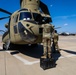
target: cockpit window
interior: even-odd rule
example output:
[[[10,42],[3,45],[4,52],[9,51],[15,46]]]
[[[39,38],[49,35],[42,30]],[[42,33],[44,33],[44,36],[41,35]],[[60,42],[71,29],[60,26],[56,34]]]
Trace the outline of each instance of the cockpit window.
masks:
[[[35,19],[36,19],[38,14],[37,13],[33,13],[34,20]]]
[[[42,22],[44,23],[48,23],[52,22],[51,18],[49,17],[42,17]]]
[[[22,12],[21,11],[19,20],[31,20],[32,18],[32,16],[30,12]]]
[[[41,15],[37,13],[33,13],[33,17],[35,21],[41,23],[42,21],[42,16]]]

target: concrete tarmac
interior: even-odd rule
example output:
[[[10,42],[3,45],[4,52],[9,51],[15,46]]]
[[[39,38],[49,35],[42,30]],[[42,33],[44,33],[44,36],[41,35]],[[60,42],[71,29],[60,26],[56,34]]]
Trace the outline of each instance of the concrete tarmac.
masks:
[[[0,36],[0,75],[76,75],[76,70],[75,72],[76,68],[76,36],[60,36],[59,42],[59,46],[61,50],[61,54],[54,53],[53,56],[55,58],[57,66],[56,64],[56,67],[50,69],[44,70],[40,67],[40,56],[41,56],[43,52],[42,45],[37,45],[39,46],[34,48],[30,47],[26,47],[28,46],[24,47],[19,47],[19,49],[11,50],[7,51],[2,49],[2,45],[1,38]]]

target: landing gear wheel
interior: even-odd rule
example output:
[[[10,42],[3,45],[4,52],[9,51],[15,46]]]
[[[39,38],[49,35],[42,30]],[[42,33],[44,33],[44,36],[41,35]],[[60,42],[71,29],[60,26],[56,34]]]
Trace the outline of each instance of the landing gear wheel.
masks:
[[[10,44],[8,50],[13,49],[15,49],[15,45],[11,43]]]
[[[11,43],[10,44],[8,48],[8,50],[16,48],[15,47],[15,45]],[[6,49],[7,45],[5,44],[3,44],[3,50],[7,50],[7,47]]]
[[[7,50],[6,49],[5,47],[6,47],[4,43],[3,46],[3,50]]]

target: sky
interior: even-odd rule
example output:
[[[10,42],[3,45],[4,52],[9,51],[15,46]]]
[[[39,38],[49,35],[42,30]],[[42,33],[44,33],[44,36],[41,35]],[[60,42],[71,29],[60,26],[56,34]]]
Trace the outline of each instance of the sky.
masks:
[[[61,28],[56,30],[60,33],[61,32],[63,32],[76,33],[76,0],[40,0],[47,5],[51,16],[52,18],[53,23],[52,21],[52,24],[56,27],[54,28],[58,27],[62,27]],[[2,8],[6,10],[11,12],[12,13],[19,9],[20,9],[20,5],[19,1],[21,0],[0,0],[0,8]],[[6,30],[5,26],[4,26],[8,21],[8,19],[4,19],[6,20],[1,20],[0,23],[0,30]],[[3,17],[8,16],[10,15],[0,12],[0,17]]]

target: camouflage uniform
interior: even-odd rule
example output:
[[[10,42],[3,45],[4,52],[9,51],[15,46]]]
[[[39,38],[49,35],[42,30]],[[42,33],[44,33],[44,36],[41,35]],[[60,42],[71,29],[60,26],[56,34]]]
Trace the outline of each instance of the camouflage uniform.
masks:
[[[52,25],[48,24],[44,24],[43,26],[42,24],[43,30],[43,48],[44,52],[43,53],[44,57],[52,58],[51,57],[51,41],[52,29],[53,29]]]
[[[56,29],[53,35],[53,41],[54,51],[60,52],[58,44],[58,41],[59,39]]]

